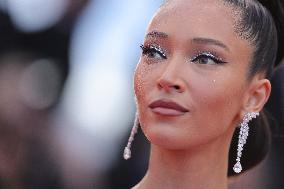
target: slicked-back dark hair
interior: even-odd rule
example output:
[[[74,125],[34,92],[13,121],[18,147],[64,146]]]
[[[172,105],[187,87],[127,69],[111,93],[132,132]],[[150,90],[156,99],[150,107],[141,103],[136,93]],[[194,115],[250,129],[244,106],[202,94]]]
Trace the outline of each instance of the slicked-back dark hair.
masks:
[[[236,22],[236,31],[240,37],[248,41],[254,49],[251,60],[248,72],[248,79],[250,79],[258,73],[264,73],[267,78],[270,78],[276,61],[280,61],[283,55],[280,48],[278,48],[278,43],[283,41],[283,36],[280,31],[282,30],[281,16],[283,19],[283,6],[280,1],[274,0],[268,2],[272,5],[267,4],[267,1],[247,0],[222,0],[238,12],[239,17]],[[270,143],[271,139],[270,130],[265,114],[261,112],[260,117],[250,125],[250,135],[244,150],[242,160],[243,170],[245,171],[255,166],[264,159],[269,150]],[[232,169],[235,162],[239,129],[236,129],[231,143],[229,155],[229,163],[228,176],[234,176],[235,174]],[[263,5],[269,5],[270,11]]]
[[[248,74],[249,78],[260,72],[265,73],[268,78],[271,74],[276,60],[278,44],[277,29],[273,18],[271,14],[259,1],[253,0],[224,0],[225,3],[230,5],[239,12],[239,19],[237,17],[236,30],[240,37],[248,41],[252,46],[254,50],[252,57]]]

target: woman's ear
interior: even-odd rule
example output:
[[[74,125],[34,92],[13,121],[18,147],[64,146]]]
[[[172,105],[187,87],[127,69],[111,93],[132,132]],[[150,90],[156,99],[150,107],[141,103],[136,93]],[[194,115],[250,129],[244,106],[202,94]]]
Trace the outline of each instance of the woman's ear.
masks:
[[[247,92],[245,100],[244,99],[243,109],[241,113],[241,114],[243,117],[246,112],[260,112],[267,101],[270,95],[271,91],[271,85],[269,80],[267,79],[260,79],[259,77],[255,77],[251,83]]]

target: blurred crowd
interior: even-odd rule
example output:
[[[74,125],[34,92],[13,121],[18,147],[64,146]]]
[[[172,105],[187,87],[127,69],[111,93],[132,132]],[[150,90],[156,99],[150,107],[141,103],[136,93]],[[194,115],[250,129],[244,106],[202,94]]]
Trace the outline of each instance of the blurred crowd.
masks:
[[[110,0],[0,0],[0,189],[96,189],[129,188],[139,181],[146,171],[149,152],[149,144],[140,130],[133,143],[133,158],[127,161],[122,160],[122,151],[133,123],[135,111],[135,103],[132,88],[132,82],[133,72],[138,61],[140,53],[139,45],[142,43],[145,29],[154,11],[160,6],[161,0],[120,1]],[[269,188],[278,189],[283,188],[284,165],[281,161],[284,157],[284,99],[284,64],[280,64],[272,79],[272,95],[266,109],[271,113],[272,132],[273,136],[271,152],[262,164],[242,178],[236,178],[229,188],[241,188],[260,189]]]

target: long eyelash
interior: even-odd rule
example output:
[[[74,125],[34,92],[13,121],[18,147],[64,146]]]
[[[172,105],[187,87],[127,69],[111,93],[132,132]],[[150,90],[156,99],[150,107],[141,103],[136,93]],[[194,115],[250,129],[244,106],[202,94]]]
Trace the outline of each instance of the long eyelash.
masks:
[[[210,52],[201,52],[199,53],[190,60],[192,62],[196,61],[198,58],[204,57],[212,59],[212,60],[218,64],[223,64],[228,62],[224,61],[220,58],[219,58],[212,53]]]
[[[150,50],[154,50],[158,52],[159,54],[165,58],[167,58],[165,53],[163,52],[162,48],[158,45],[150,45],[145,47],[142,43],[140,46],[141,50],[142,48],[142,53],[145,54],[147,54]]]

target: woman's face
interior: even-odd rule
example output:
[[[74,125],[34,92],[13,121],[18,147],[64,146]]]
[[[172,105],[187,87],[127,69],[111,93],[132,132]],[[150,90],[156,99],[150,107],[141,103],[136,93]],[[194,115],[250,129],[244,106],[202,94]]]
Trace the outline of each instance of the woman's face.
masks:
[[[135,72],[134,85],[140,124],[145,135],[152,143],[170,149],[185,149],[193,146],[200,145],[231,135],[236,125],[240,120],[240,113],[245,92],[248,88],[247,75],[252,49],[248,42],[240,38],[235,32],[234,24],[236,15],[232,14],[232,9],[218,0],[214,1],[198,0],[177,0],[171,1],[160,9],[154,17],[147,30],[140,60]]]

